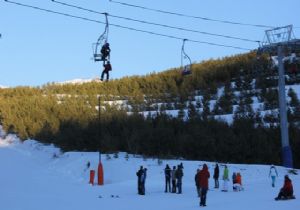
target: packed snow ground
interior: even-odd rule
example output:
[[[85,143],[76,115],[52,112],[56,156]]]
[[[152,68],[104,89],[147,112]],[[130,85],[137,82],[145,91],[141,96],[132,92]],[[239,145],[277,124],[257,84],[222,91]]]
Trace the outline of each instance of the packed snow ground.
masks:
[[[101,155],[105,174],[105,186],[92,186],[88,184],[89,178],[89,170],[86,162],[91,161],[90,169],[96,169],[98,162],[98,152],[70,152],[62,154],[58,149],[50,145],[46,146],[30,139],[21,144],[15,135],[6,135],[0,130],[0,210],[97,210],[101,209],[106,210],[189,210],[203,208],[199,206],[199,199],[196,194],[194,179],[195,171],[205,162],[199,161],[169,160],[163,160],[163,164],[159,165],[157,159],[150,159],[146,160],[130,155],[128,160],[125,159],[125,154],[120,152],[118,158],[113,157],[108,161],[106,155]],[[279,174],[275,188],[271,188],[271,180],[268,175],[270,165],[254,165],[228,164],[230,173],[241,172],[244,191],[236,192],[230,191],[226,193],[213,188],[213,178],[209,179],[210,189],[207,196],[207,209],[216,210],[224,209],[237,210],[264,210],[268,209],[277,210],[293,210],[300,209],[300,199],[298,199],[300,186],[300,175],[290,175],[293,182],[296,199],[285,201],[273,201],[283,183],[283,178],[287,171],[284,167],[277,167]],[[184,165],[183,194],[164,193],[164,175],[163,171],[166,163],[171,166],[178,165],[181,161]],[[146,183],[146,196],[137,195],[137,183],[136,172],[141,165],[148,168],[148,173]],[[215,163],[207,163],[212,177]],[[118,195],[120,198],[112,198],[111,195]],[[220,188],[223,183],[220,179]],[[221,175],[223,167],[220,167]]]

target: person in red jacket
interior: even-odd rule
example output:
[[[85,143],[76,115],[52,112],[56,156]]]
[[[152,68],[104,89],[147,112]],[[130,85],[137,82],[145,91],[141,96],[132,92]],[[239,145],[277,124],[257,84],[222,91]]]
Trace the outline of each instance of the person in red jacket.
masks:
[[[204,164],[202,170],[200,171],[199,178],[199,184],[201,189],[200,202],[200,206],[206,206],[206,197],[208,189],[208,179],[210,178],[210,174],[208,170],[208,168],[206,164]]]
[[[284,185],[280,190],[280,191],[278,195],[275,199],[276,200],[286,199],[290,199],[295,198],[293,195],[293,187],[291,179],[287,176],[289,175],[285,175],[284,184]]]

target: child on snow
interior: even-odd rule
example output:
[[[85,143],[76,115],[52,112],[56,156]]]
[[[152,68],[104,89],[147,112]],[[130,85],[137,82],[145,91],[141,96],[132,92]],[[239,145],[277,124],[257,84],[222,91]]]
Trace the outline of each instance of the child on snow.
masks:
[[[240,173],[238,172],[236,175],[235,182],[233,186],[233,190],[236,191],[242,191],[243,190],[242,183],[242,178]]]
[[[275,187],[275,180],[277,176],[278,178],[278,174],[276,169],[274,165],[271,165],[269,173],[269,177],[271,177],[272,181],[272,187]]]

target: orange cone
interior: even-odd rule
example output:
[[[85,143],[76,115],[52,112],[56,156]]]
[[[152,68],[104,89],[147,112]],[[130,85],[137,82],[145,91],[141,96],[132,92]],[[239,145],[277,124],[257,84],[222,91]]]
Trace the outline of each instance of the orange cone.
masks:
[[[95,170],[90,170],[90,179],[89,184],[95,185],[94,184]]]
[[[104,183],[104,178],[103,167],[101,162],[99,162],[98,167],[98,185],[103,185]]]

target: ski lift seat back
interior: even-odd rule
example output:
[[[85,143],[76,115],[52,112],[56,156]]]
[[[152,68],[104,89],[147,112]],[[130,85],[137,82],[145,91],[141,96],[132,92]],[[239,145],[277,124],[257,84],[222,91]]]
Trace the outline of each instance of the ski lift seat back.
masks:
[[[100,61],[105,61],[109,60],[109,56],[110,48],[109,51],[106,56],[105,54],[104,56],[104,52],[103,54],[102,50],[104,46],[109,48],[108,40],[109,26],[107,15],[109,14],[105,13],[106,23],[105,29],[104,31],[100,36],[95,44],[93,44],[93,54],[94,60],[95,62]],[[99,51],[99,47],[102,47],[101,51],[100,49]]]
[[[184,39],[183,42],[181,52],[181,66],[183,66],[183,68],[181,72],[182,76],[191,75],[192,73],[191,68],[192,70],[191,66],[192,68],[192,63],[190,58],[185,51],[184,46],[185,48],[185,43],[187,40],[188,39]],[[188,64],[184,65],[184,59],[186,64],[187,63]]]

